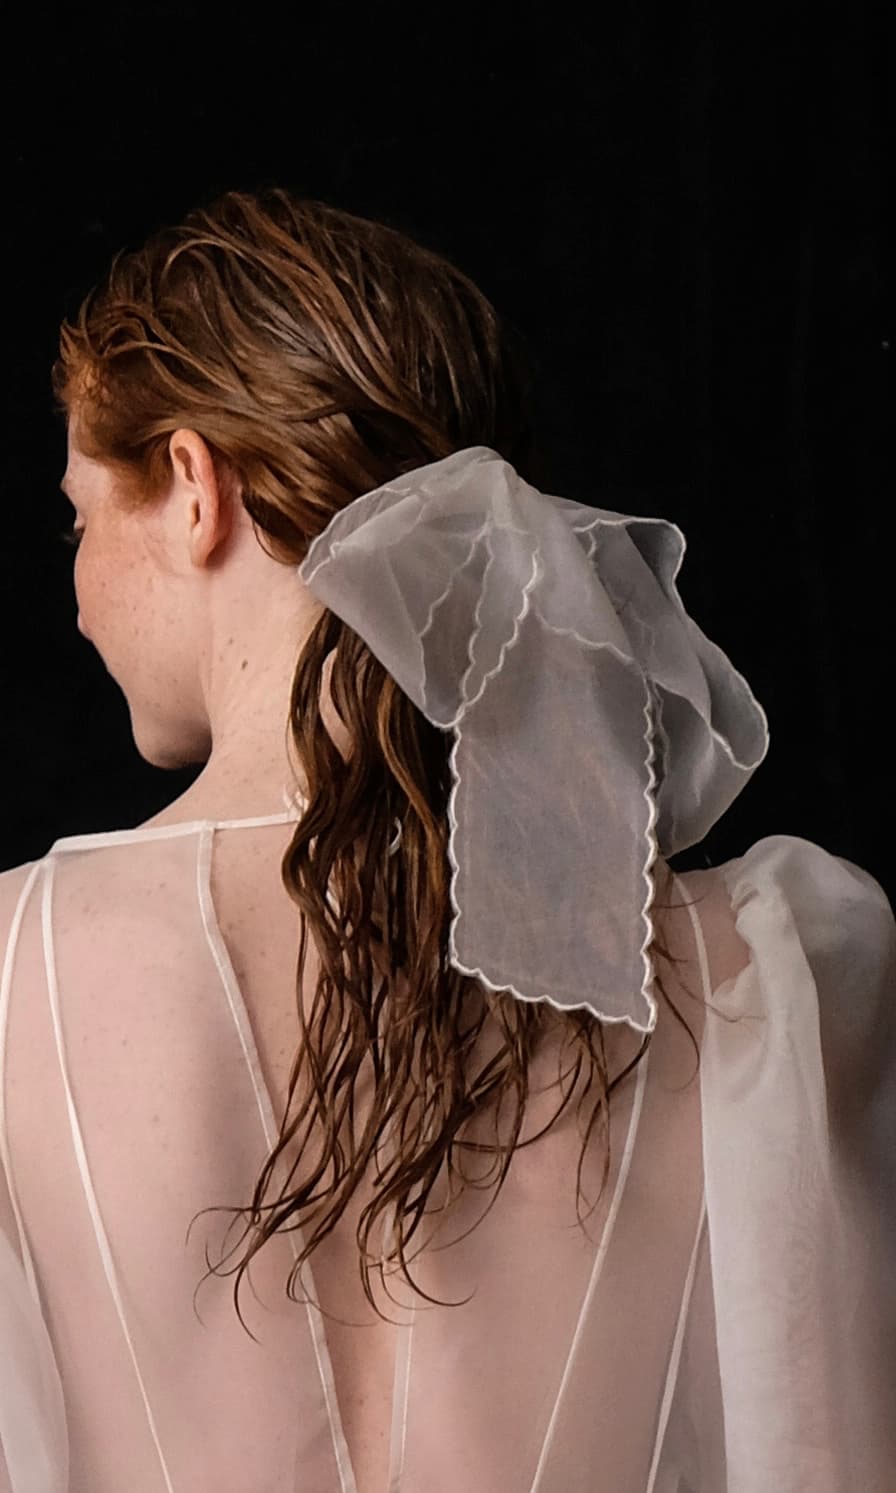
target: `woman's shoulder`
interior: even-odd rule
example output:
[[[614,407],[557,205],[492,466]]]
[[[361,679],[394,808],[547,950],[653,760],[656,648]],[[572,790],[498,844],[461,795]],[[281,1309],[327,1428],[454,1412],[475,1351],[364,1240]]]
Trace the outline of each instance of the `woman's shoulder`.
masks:
[[[654,920],[660,947],[668,945],[676,978],[702,999],[709,990],[713,998],[748,971],[757,988],[755,1002],[792,1000],[795,982],[811,982],[830,1062],[851,1069],[896,1022],[896,920],[886,892],[870,871],[806,838],[780,834],[760,838],[741,855],[718,865],[659,877]]]
[[[834,1105],[851,1106],[858,1092],[868,1093],[882,1082],[896,1095],[896,916],[883,886],[867,869],[811,840],[789,835],[773,835],[756,842],[745,854],[701,875],[709,886],[718,930],[734,924],[754,973],[755,991],[750,1005],[788,1009],[804,995],[816,1009],[830,1099]]]
[[[796,938],[811,956],[820,957],[850,948],[860,957],[864,948],[875,962],[882,951],[890,951],[896,930],[892,906],[882,886],[867,869],[811,840],[783,833],[759,839],[741,855],[714,867],[680,874],[678,878],[696,902],[701,920],[711,926],[732,973],[745,964],[748,952],[763,953],[757,942],[759,936],[774,943]]]
[[[726,981],[737,977],[750,961],[750,947],[739,930],[729,890],[720,867],[697,868],[686,872],[673,872],[667,867],[668,876],[660,877],[654,919],[661,947],[667,949],[671,961],[684,976],[686,988],[696,993],[715,990]]]

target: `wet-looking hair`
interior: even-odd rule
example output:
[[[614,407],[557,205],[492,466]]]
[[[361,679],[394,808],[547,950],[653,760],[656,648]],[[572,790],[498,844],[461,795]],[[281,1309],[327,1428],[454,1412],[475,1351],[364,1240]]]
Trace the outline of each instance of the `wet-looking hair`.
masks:
[[[534,361],[523,337],[459,268],[403,231],[274,186],[254,192],[230,191],[153,235],[141,248],[117,253],[104,279],[63,324],[52,378],[59,412],[77,420],[79,448],[113,470],[117,499],[129,513],[158,503],[171,481],[169,437],[178,427],[194,428],[208,444],[219,472],[237,478],[258,539],[272,559],[296,567],[337,510],[391,478],[468,446],[485,445],[500,453],[528,481],[547,490],[533,429]],[[308,801],[282,860],[282,881],[302,923],[296,979],[299,1039],[283,1125],[250,1201],[226,1209],[249,1217],[250,1242],[238,1266],[233,1299],[252,1256],[282,1227],[301,1225],[305,1245],[286,1285],[290,1297],[301,1266],[336,1224],[388,1131],[401,1138],[358,1224],[359,1265],[365,1294],[378,1314],[368,1274],[396,1262],[412,1289],[425,1296],[408,1272],[406,1249],[442,1167],[457,1180],[470,1118],[510,1108],[509,1137],[501,1141],[496,1120],[494,1202],[507,1174],[526,1113],[531,1056],[551,1036],[574,1053],[573,1073],[551,1122],[523,1145],[536,1143],[577,1093],[596,1092],[576,1175],[577,1213],[583,1160],[598,1116],[604,1117],[603,1190],[609,1171],[608,1096],[648,1050],[649,1036],[633,1061],[610,1081],[601,1023],[585,1010],[565,1011],[493,991],[449,965],[448,759],[455,739],[423,717],[353,630],[325,609],[297,657],[284,732],[308,786]],[[318,702],[327,660],[330,693],[354,746],[345,759],[323,725]],[[301,1163],[291,1191],[264,1201],[277,1158],[296,1136]],[[321,961],[310,1017],[303,1011],[302,986],[309,923]],[[487,1022],[496,1054],[480,1072],[471,1071],[471,1053]],[[372,1092],[369,1120],[359,1135],[353,1100],[362,1072]],[[371,1250],[371,1239],[391,1208],[394,1233]],[[388,854],[396,818],[403,829],[397,850]],[[665,993],[657,966],[656,991],[688,1027]],[[650,952],[670,957],[655,938]]]

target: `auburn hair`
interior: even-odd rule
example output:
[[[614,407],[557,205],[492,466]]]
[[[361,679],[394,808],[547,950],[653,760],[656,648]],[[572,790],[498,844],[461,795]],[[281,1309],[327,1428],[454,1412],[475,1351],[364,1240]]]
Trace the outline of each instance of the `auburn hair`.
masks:
[[[169,437],[184,425],[204,437],[219,473],[235,476],[258,540],[273,559],[296,567],[337,510],[390,479],[472,445],[490,446],[534,486],[545,487],[534,427],[535,361],[522,334],[450,259],[401,229],[271,185],[252,191],[229,191],[152,234],[140,248],[118,251],[102,281],[86,294],[73,320],[64,319],[51,379],[57,410],[67,422],[76,414],[79,448],[113,471],[117,500],[128,513],[159,503],[171,480]],[[402,1144],[383,1171],[357,1228],[361,1282],[376,1312],[369,1271],[397,1262],[413,1291],[427,1296],[409,1275],[406,1250],[442,1168],[466,1182],[459,1163],[470,1118],[513,1104],[508,1143],[488,1148],[496,1159],[493,1204],[519,1145],[532,1145],[555,1123],[579,1085],[583,1062],[595,1099],[582,1144],[576,1182],[577,1217],[583,1162],[597,1118],[604,1115],[603,1193],[610,1167],[608,1096],[646,1054],[650,1034],[629,1066],[609,1080],[602,1025],[590,1012],[521,1001],[458,972],[449,962],[450,880],[447,809],[453,734],[434,727],[397,685],[356,632],[325,608],[297,657],[285,727],[307,783],[308,799],[281,863],[282,882],[300,915],[297,1004],[300,1032],[283,1123],[248,1204],[224,1208],[249,1217],[250,1242],[238,1266],[233,1295],[239,1317],[239,1284],[252,1257],[280,1228],[300,1226],[306,1242],[286,1284],[289,1298],[303,1264],[338,1222],[390,1125]],[[521,1143],[532,1055],[551,1033],[574,1050],[573,1079],[549,1125]],[[273,1201],[264,1201],[278,1158],[302,1126],[301,1159],[316,1141],[320,1158]],[[322,722],[319,702],[328,659],[330,696],[354,743],[344,758]],[[362,1134],[355,1134],[354,1091],[364,1064],[372,1065],[372,1111]],[[301,993],[309,924],[321,965],[309,1020]],[[486,1021],[497,1039],[497,1056],[479,1074],[470,1073],[469,1055]],[[387,1248],[370,1251],[371,1233],[390,1207],[395,1212]],[[657,967],[655,987],[694,1041],[693,1034],[663,988]],[[650,951],[675,963],[655,936]],[[292,1116],[297,1087],[305,1099]]]

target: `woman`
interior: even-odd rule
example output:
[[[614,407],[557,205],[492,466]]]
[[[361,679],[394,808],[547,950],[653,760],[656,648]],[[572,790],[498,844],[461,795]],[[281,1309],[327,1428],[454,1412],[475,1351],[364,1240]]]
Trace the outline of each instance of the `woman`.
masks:
[[[673,629],[697,697],[737,674],[684,618],[674,587],[676,530],[644,521],[543,498],[521,355],[485,297],[455,266],[389,227],[275,189],[226,195],[116,261],[63,332],[53,384],[69,433],[65,488],[75,510],[77,623],[125,694],[140,755],[162,768],[204,764],[189,791],[139,828],[58,839],[45,857],[0,876],[6,1083],[0,1115],[0,1440],[12,1493],[150,1490],[539,1493],[720,1493],[889,1487],[892,1405],[877,1381],[895,1366],[871,1320],[895,1320],[878,1198],[880,1136],[855,1098],[893,1095],[896,925],[884,892],[866,872],[802,839],[772,835],[723,867],[673,876],[666,856],[704,833],[766,755],[765,717],[741,678],[724,717],[676,714],[676,690],[626,662]],[[419,657],[450,691],[473,658],[469,632],[447,668],[461,564],[449,558],[465,482],[491,517],[491,559],[511,564],[523,512],[545,541],[520,562],[532,585],[487,679],[509,687],[500,710],[453,730],[412,686]],[[602,617],[616,651],[564,625],[536,629],[537,598],[571,606],[610,596],[617,564],[637,578]],[[643,694],[627,756],[608,735],[575,729],[577,702],[620,701],[633,680]],[[537,779],[511,821],[512,745],[545,723],[544,754],[562,744],[564,770]],[[720,786],[674,837],[650,804],[698,800],[696,722]],[[369,494],[381,525],[354,573],[332,540],[366,519]],[[491,615],[484,570],[466,591],[483,642]],[[501,984],[487,958],[503,934],[521,974]],[[594,999],[559,991],[576,960],[594,975]],[[631,984],[609,996],[613,939],[626,949]],[[230,1272],[224,1214],[249,1216]],[[434,506],[428,530],[398,520],[425,492]],[[525,673],[539,637],[561,663]],[[527,841],[505,838],[523,819],[541,826]],[[537,708],[564,687],[570,713]],[[637,634],[651,598],[663,623]],[[563,554],[582,569],[564,592]],[[233,1298],[212,1278],[236,1272]]]

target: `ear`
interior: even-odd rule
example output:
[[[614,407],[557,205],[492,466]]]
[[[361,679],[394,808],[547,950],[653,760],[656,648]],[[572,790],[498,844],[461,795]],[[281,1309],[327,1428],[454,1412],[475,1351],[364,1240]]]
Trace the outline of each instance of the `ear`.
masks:
[[[179,483],[202,490],[213,498],[217,504],[225,507],[241,499],[242,484],[237,474],[227,461],[214,455],[208,443],[194,430],[184,427],[176,430],[171,434],[168,445],[168,453],[174,477]]]

